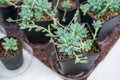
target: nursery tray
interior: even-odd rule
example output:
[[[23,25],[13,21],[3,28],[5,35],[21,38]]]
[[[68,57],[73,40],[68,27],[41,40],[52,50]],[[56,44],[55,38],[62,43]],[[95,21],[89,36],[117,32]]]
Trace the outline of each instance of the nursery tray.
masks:
[[[41,43],[35,44],[31,44],[27,41],[26,37],[22,31],[20,29],[19,31],[19,26],[16,24],[5,24],[3,25],[6,30],[8,35],[12,35],[20,37],[22,39],[27,43],[29,43],[32,48],[33,48],[34,54],[37,58],[49,67],[56,72],[59,70],[59,67],[57,64],[53,66],[52,64],[57,62],[54,61],[50,59],[52,58],[50,57],[54,56],[53,54],[55,50],[54,49],[53,45],[48,43],[43,43],[45,44]],[[112,30],[111,34],[108,35],[104,41],[99,43],[101,45],[102,51],[99,57],[92,68],[89,70],[91,71],[85,72],[84,73],[81,77],[83,76],[85,78],[81,80],[86,80],[90,73],[91,73],[101,60],[103,60],[109,51],[115,43],[120,36],[120,24],[118,24],[118,25],[114,27],[113,32]],[[58,73],[60,75],[64,78],[67,78],[67,76],[62,76],[62,75]],[[75,75],[73,76],[78,76],[79,74]],[[57,65],[58,66],[58,70],[57,67]],[[81,72],[80,74],[82,74]]]
[[[33,57],[33,55],[32,50],[30,46],[24,42],[23,43],[23,47],[24,45],[23,50],[23,60],[24,58],[23,65],[21,67],[15,70],[10,70],[6,69],[4,65],[3,65],[1,61],[0,62],[0,78],[9,78],[17,76],[24,72],[24,71],[28,69],[31,64]],[[0,38],[7,36],[4,34],[3,33],[1,29],[0,30]]]

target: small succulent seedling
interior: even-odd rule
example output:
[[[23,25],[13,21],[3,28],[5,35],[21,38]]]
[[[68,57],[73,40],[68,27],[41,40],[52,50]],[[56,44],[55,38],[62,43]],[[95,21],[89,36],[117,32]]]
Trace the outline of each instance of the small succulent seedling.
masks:
[[[14,51],[18,49],[17,44],[17,39],[11,38],[6,38],[8,37],[4,38],[4,42],[2,44],[3,48],[7,51],[9,50],[13,50]]]
[[[65,22],[66,20],[65,21],[66,12],[71,9],[72,3],[71,4],[70,0],[64,0],[62,4],[62,9],[65,11],[63,17],[62,16],[62,21]]]
[[[90,8],[90,6],[87,2],[86,4],[80,6],[80,10],[81,8],[83,12],[83,15],[87,15],[86,14]]]
[[[70,0],[64,0],[62,4],[62,9],[65,10],[69,10],[70,9],[72,4],[71,4]]]
[[[88,2],[87,3],[80,6],[80,8],[84,14],[84,15],[91,10],[96,11],[98,14],[98,19],[104,15],[105,13],[106,12],[110,10],[115,10],[120,8],[120,0],[88,0]],[[86,7],[85,8],[85,6],[86,6]]]

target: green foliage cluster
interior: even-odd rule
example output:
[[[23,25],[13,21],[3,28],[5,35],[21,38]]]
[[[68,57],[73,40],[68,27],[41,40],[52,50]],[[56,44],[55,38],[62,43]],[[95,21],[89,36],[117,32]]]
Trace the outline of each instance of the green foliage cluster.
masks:
[[[71,0],[64,0],[62,4],[62,9],[66,11],[70,9],[72,5],[73,4],[69,1]]]
[[[0,4],[6,4],[7,3],[6,0],[0,0]]]
[[[106,11],[111,10],[115,10],[119,8],[120,8],[120,0],[88,0],[86,4],[81,5],[80,8],[85,15],[89,10],[97,11],[96,12],[98,13],[99,17],[103,16]],[[85,6],[86,6],[86,7],[85,8]]]
[[[11,38],[6,37],[5,39],[4,37],[4,42],[2,44],[3,48],[7,51],[8,50],[13,50],[14,51],[18,49],[17,44],[17,39]]]
[[[23,0],[22,8],[20,14],[19,12],[20,17],[24,20],[29,20],[34,19],[39,20],[43,17],[43,13],[44,15],[45,13],[50,11],[51,9],[50,5],[48,1],[49,0]]]
[[[65,55],[74,55],[75,57],[75,63],[79,63],[79,62],[83,63],[87,63],[87,57],[83,57],[85,56],[82,54],[76,55],[76,52],[79,53],[83,51],[87,52],[91,49],[91,45],[92,46],[97,34],[97,32],[101,26],[101,25],[100,21],[95,22],[95,20],[93,24],[93,25],[95,29],[96,32],[93,34],[93,37],[95,38],[91,39],[86,39],[89,34],[87,29],[85,25],[86,24],[79,24],[77,21],[74,25],[73,22],[69,27],[61,28],[57,28],[57,30],[55,34],[59,43],[57,46],[57,47],[60,51],[61,52]],[[87,40],[84,40],[85,39]]]
[[[85,57],[84,59],[82,54],[78,55],[76,55],[76,52],[81,52],[82,50],[87,51],[89,51],[91,48],[92,43],[91,45],[92,41],[93,40],[88,39],[90,40],[83,41],[83,39],[87,37],[88,33],[87,29],[85,28],[85,24],[82,24],[82,25],[78,23],[74,24],[73,23],[69,26],[71,27],[62,28],[58,28],[56,33],[55,34],[57,37],[59,44],[58,46],[57,44],[57,46],[60,51],[61,52],[65,55],[75,55],[76,59],[75,62],[84,62],[85,62],[87,58]],[[79,57],[79,61],[78,60],[78,58],[79,56],[83,58],[82,59],[82,60],[80,60],[81,59],[81,58],[80,59]]]
[[[32,22],[33,24],[32,19],[33,19],[37,21],[41,20],[41,18],[42,18],[44,14],[46,14],[47,11],[48,13],[51,9],[51,6],[49,2],[47,1],[49,0],[23,0],[23,3],[21,7],[22,7],[21,10],[21,12],[19,14],[22,20],[22,23],[19,25],[23,28],[20,29],[26,28],[26,25],[31,25],[30,22]]]

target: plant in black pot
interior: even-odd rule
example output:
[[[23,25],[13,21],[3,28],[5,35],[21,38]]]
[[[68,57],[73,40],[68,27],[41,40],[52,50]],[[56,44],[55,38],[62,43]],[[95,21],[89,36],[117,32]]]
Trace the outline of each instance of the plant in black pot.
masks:
[[[49,37],[47,37],[45,36],[45,32],[42,32],[38,30],[37,31],[35,25],[44,27],[45,28],[49,27],[47,26],[49,25],[53,23],[53,22],[52,18],[48,15],[52,8],[51,9],[51,4],[47,1],[49,0],[23,0],[23,3],[21,7],[21,11],[19,13],[20,18],[17,20],[8,19],[9,22],[16,21],[20,21],[19,26],[20,24],[20,29],[23,29],[25,34],[26,34],[27,38],[28,38],[29,42],[34,43],[44,42],[48,42],[49,41]]]
[[[28,0],[23,0],[23,3],[21,11],[19,14],[22,20],[23,21],[19,24],[21,29],[24,29],[24,33],[25,33],[28,39],[31,43],[46,42],[50,41],[49,40],[49,39],[50,38],[45,36],[45,32],[37,31],[36,31],[35,27],[31,28],[31,27],[28,26],[30,25],[35,25],[33,24],[44,27],[45,28],[47,28],[49,24],[50,25],[52,22],[53,24],[53,21],[49,15],[48,16],[47,12],[49,13],[51,9],[51,6],[49,2],[47,1],[49,0],[30,0],[26,1]]]
[[[75,13],[76,13],[76,12],[78,5],[78,1],[76,0],[57,0],[58,6],[57,5],[58,16],[60,23],[64,25],[68,25],[73,18]]]
[[[9,36],[5,37],[1,39],[0,40],[0,59],[6,68],[10,70],[15,70],[21,67],[23,63],[23,58],[22,49],[22,45],[21,41],[17,38],[10,36],[11,37],[7,37]]]
[[[83,24],[82,25],[78,23],[75,23],[70,25],[70,29],[68,28],[59,28],[56,33],[57,38],[56,49],[57,53],[56,56],[57,54],[57,59],[61,68],[61,70],[63,73],[64,74],[71,74],[80,73],[80,72],[89,70],[93,65],[96,59],[99,55],[100,49],[98,45],[95,41],[95,38],[97,33],[93,34],[92,33],[93,37],[93,39],[91,35],[90,36],[90,31],[88,27]],[[94,27],[96,27],[96,31],[95,31],[96,33],[99,28],[98,24],[97,26]]]
[[[89,22],[87,23],[91,24],[93,20],[99,20],[104,23],[103,24],[103,25],[98,36],[99,41],[104,40],[107,35],[111,32],[115,25],[119,22],[120,18],[120,1],[118,0],[89,0],[83,4],[80,5],[80,9],[81,13],[80,11],[81,17],[81,21],[84,22]]]
[[[74,18],[74,23],[71,23],[71,25],[67,27],[57,27],[57,32],[56,30],[53,35],[52,33],[49,29],[45,29],[41,28],[42,31],[45,31],[49,33],[45,35],[47,36],[51,36],[51,38],[50,42],[54,44],[55,44],[56,52],[56,57],[61,69],[62,73],[62,74],[66,75],[65,74],[77,73],[81,73],[80,72],[89,70],[93,65],[95,61],[99,55],[100,51],[101,51],[99,46],[96,41],[97,31],[98,33],[99,28],[100,28],[102,23],[99,21],[96,22],[95,20],[93,23],[93,25],[95,29],[95,33],[92,33],[91,29],[85,24],[79,24],[76,20],[78,19]]]
[[[6,19],[11,18],[15,20],[16,19],[17,19],[18,8],[15,7],[15,5],[17,5],[19,1],[20,0],[0,0],[0,23],[7,22]]]

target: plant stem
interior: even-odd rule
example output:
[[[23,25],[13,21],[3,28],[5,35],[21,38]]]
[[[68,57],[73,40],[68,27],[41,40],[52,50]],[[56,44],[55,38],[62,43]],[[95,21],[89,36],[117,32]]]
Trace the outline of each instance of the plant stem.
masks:
[[[67,12],[67,10],[65,10],[63,15],[62,20],[64,23],[66,21],[65,17]],[[65,20],[64,21],[64,19],[65,19]]]
[[[53,35],[52,32],[45,28],[41,26],[33,25],[34,26],[29,26],[27,27],[31,29],[32,27],[32,29],[35,28],[40,28],[40,30],[45,30],[47,32],[52,36],[50,37],[55,37],[54,33]]]
[[[75,14],[74,15],[74,16],[68,25],[69,27],[74,20],[74,24],[75,23],[74,19],[77,15],[78,17],[78,9]]]
[[[100,14],[104,14],[109,6],[115,1],[113,0],[111,0],[110,3],[108,3],[104,9],[99,13],[98,14],[98,20],[102,15]]]
[[[34,0],[32,5],[31,9],[33,9],[35,2],[35,0]]]
[[[53,11],[55,11],[57,9],[59,2],[59,0],[57,0],[57,1],[56,5]]]

